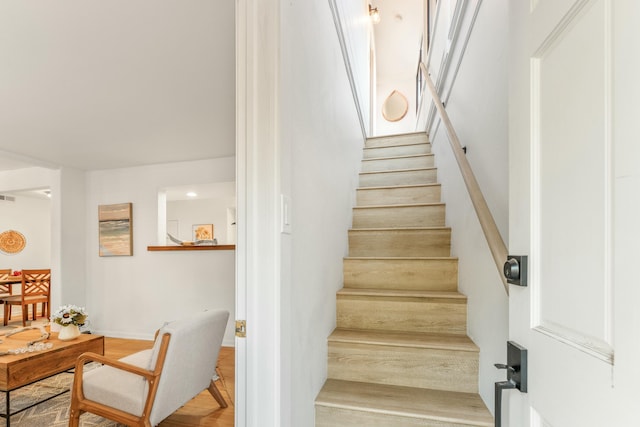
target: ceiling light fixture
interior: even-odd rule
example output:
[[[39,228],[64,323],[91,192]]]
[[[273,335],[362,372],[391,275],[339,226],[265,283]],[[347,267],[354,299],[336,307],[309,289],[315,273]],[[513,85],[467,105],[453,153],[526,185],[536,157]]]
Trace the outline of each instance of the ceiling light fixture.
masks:
[[[197,197],[197,193],[193,192],[193,191],[186,193],[186,196],[192,198]]]
[[[373,23],[376,24],[380,22],[380,15],[377,7],[372,7],[370,3],[369,6],[369,15]]]

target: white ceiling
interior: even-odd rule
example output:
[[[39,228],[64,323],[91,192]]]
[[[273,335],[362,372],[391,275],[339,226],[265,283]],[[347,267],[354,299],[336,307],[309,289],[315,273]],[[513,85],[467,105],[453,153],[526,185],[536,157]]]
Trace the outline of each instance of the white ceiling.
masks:
[[[70,0],[42,1],[0,1],[0,171],[31,162],[89,170],[229,156],[235,153],[235,93],[234,0],[136,0]]]
[[[165,192],[167,201],[175,201],[201,199],[224,198],[232,198],[236,196],[235,181],[231,182],[220,182],[194,185],[174,186],[163,189]],[[190,192],[196,193],[196,196],[186,196]]]

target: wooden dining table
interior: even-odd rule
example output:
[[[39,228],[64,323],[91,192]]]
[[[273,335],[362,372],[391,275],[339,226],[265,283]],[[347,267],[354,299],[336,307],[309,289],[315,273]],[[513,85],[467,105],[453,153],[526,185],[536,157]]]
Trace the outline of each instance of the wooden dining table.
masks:
[[[0,280],[0,295],[5,296],[13,293],[11,289],[12,285],[22,283],[22,274],[17,276],[9,276]]]
[[[4,279],[0,279],[0,285],[14,284],[21,283],[22,279],[22,275],[18,275],[20,276],[8,276],[8,277]]]

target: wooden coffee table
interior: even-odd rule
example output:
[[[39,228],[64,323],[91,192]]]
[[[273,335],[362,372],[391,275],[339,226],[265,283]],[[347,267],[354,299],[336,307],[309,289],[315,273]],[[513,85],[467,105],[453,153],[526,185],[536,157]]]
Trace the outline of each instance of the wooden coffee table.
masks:
[[[77,357],[84,352],[92,352],[104,355],[104,337],[99,335],[83,334],[73,341],[61,341],[57,339],[57,333],[52,333],[50,338],[43,342],[53,344],[53,348],[29,353],[4,355],[0,356],[0,392],[5,392],[6,404],[5,414],[0,413],[0,417],[7,419],[6,426],[10,426],[10,417],[29,408],[66,392],[66,390],[10,414],[10,392],[19,388],[74,368]],[[0,345],[0,352],[6,351],[26,346],[28,342],[38,339],[41,334],[39,330],[29,330],[6,338],[0,336],[3,341]]]

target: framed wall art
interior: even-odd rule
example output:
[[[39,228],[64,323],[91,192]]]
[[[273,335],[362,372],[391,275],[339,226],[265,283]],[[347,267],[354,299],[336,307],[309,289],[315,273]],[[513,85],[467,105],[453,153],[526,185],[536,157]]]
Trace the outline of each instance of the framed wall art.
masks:
[[[99,256],[103,257],[120,256],[133,256],[132,221],[132,203],[120,203],[122,204],[103,205],[99,205],[98,209],[99,225]]]
[[[209,240],[213,240],[214,236],[214,228],[213,224],[195,224],[192,226],[193,236],[193,241]]]

